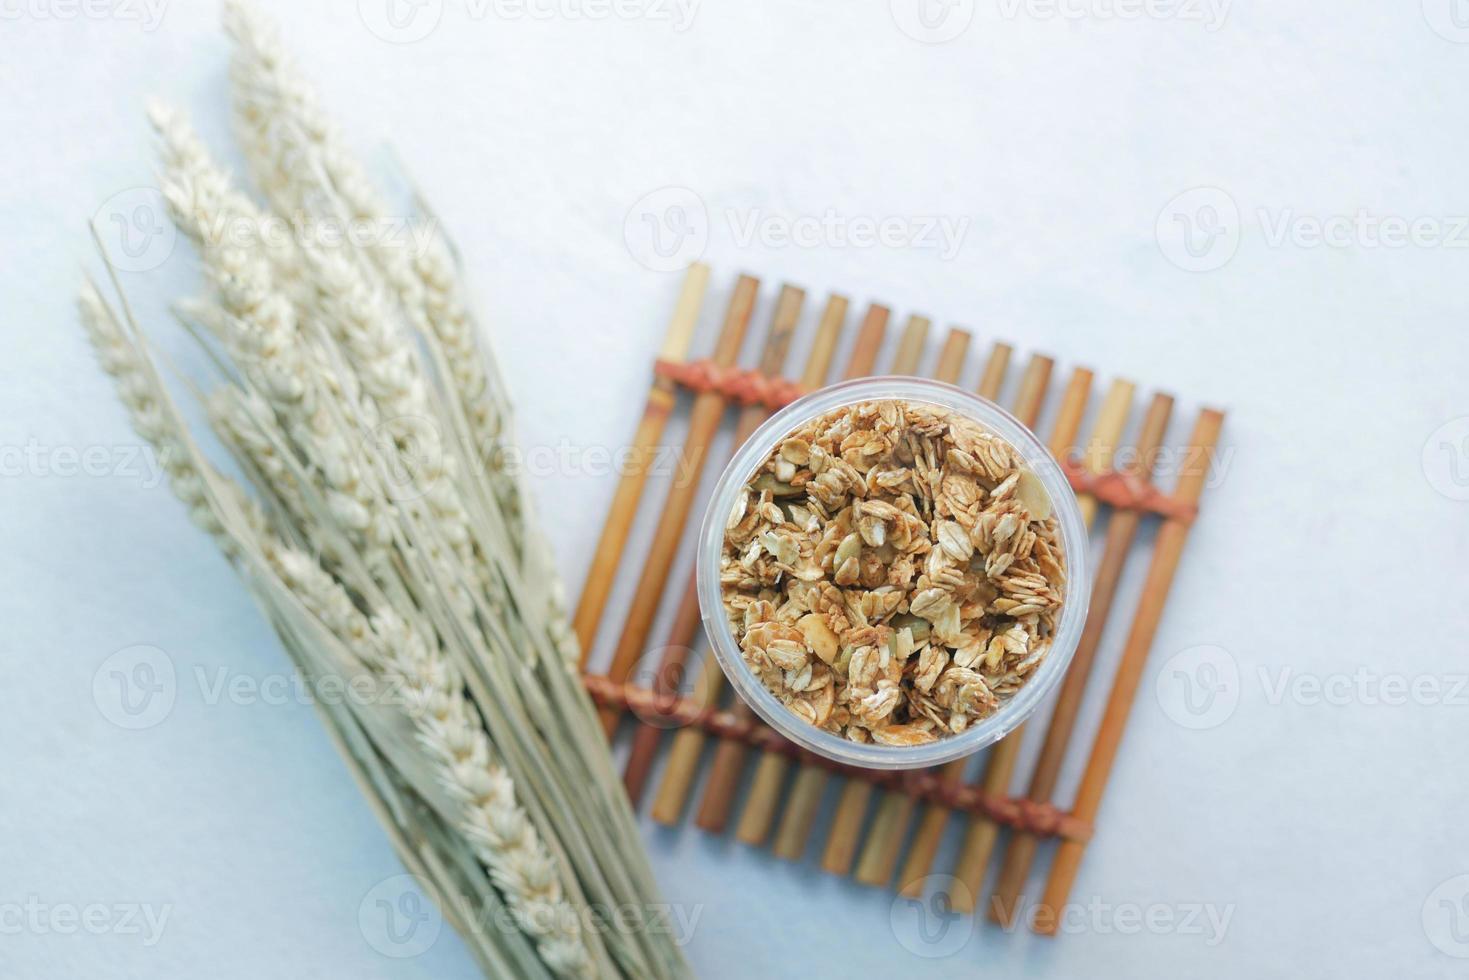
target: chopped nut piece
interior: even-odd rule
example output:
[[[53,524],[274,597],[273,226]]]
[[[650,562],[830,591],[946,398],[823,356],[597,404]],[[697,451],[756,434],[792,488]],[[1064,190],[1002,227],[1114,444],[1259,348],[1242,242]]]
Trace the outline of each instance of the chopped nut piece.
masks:
[[[872,740],[882,744],[893,746],[908,746],[925,744],[936,741],[936,736],[930,731],[925,730],[913,725],[902,724],[888,726],[871,730]]]
[[[1044,521],[1049,519],[1052,514],[1051,500],[1040,480],[1033,472],[1027,470],[1021,472],[1016,488],[1016,498],[1026,509],[1033,520]]]
[[[836,552],[834,560],[834,567],[839,568],[849,560],[860,557],[862,546],[862,537],[858,534],[854,533],[848,535],[843,539]]]
[[[839,639],[821,615],[814,613],[802,616],[797,625],[801,630],[807,644],[821,661],[829,665],[835,661],[839,648]]]

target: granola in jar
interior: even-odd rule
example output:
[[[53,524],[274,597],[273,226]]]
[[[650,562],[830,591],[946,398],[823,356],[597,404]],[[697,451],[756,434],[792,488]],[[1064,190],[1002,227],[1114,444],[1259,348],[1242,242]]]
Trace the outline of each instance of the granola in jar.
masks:
[[[961,732],[992,713],[1025,683],[1049,652],[1065,592],[1065,564],[1059,528],[1046,490],[1012,445],[979,423],[938,405],[879,398],[841,407],[803,423],[776,445],[739,493],[726,525],[720,563],[722,601],[744,662],[784,706],[807,723],[855,741],[897,746],[918,745]]]

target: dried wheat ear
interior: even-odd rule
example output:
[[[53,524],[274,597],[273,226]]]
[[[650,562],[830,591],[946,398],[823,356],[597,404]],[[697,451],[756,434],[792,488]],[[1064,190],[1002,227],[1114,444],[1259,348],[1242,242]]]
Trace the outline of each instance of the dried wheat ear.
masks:
[[[1050,497],[1011,444],[981,425],[944,408],[895,400],[873,400],[832,410],[799,426],[773,449],[742,491],[727,521],[720,571],[724,607],[747,666],[788,709],[809,723],[857,742],[899,746],[921,744],[962,731],[993,712],[1025,683],[1050,650],[1065,590],[1065,559]]]

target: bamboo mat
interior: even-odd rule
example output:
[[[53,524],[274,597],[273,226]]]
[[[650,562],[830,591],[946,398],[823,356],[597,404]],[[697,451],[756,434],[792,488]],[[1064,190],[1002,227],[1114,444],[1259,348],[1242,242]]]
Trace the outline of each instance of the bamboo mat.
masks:
[[[927,888],[942,888],[953,910],[976,912],[988,885],[987,915],[1010,927],[1023,907],[1034,910],[1028,925],[1039,934],[1054,935],[1092,832],[1133,701],[1205,483],[1223,421],[1222,412],[1202,408],[1181,446],[1166,442],[1175,400],[1159,391],[1140,404],[1136,385],[1120,378],[1101,383],[1087,366],[1060,370],[1051,357],[995,341],[981,354],[971,332],[955,326],[946,332],[935,363],[924,365],[934,323],[917,313],[900,319],[875,302],[857,316],[846,297],[830,294],[816,312],[799,286],[781,285],[754,365],[739,366],[761,284],[744,274],[729,289],[715,346],[705,357],[689,357],[694,330],[710,290],[710,269],[694,264],[686,274],[573,620],[585,661],[603,629],[618,629],[609,667],[585,678],[609,736],[628,740],[624,782],[633,803],[667,826],[691,820],[706,833],[725,833],[794,862],[812,855],[825,871],[916,898]],[[881,374],[924,375],[955,384],[966,373],[972,350],[980,363],[977,393],[1005,405],[1030,428],[1049,418],[1043,438],[1068,474],[1089,528],[1106,528],[1102,546],[1091,557],[1094,574],[1091,608],[1080,643],[1041,732],[1024,725],[982,754],[978,779],[965,780],[971,758],[915,773],[876,772],[840,766],[807,754],[768,729],[732,692],[705,645],[693,577],[673,579],[674,560],[695,536],[704,506],[699,477],[726,464],[713,451],[726,416],[733,414],[736,447],[776,408],[831,381]],[[684,410],[688,417],[676,477],[648,492],[668,420]],[[1133,615],[1111,679],[1094,674],[1104,629],[1118,607]],[[1079,787],[1068,808],[1053,801],[1069,754],[1087,751]],[[1088,699],[1101,698],[1101,722],[1089,747],[1078,744],[1077,721]],[[1047,841],[1056,842],[1038,902],[1025,903],[1024,894]],[[630,531],[642,507],[657,519],[648,549],[629,549]],[[607,607],[619,574],[634,582],[633,597],[616,622]],[[1146,578],[1134,595],[1118,594],[1128,561],[1146,562]],[[804,318],[812,321],[812,340],[802,363],[789,365],[789,352]],[[957,836],[957,857],[949,868],[935,866],[946,833]],[[830,824],[818,827],[822,799],[828,792],[838,797]],[[1039,739],[1030,773],[1017,773],[1023,746]],[[1170,492],[1153,484],[1161,460],[1175,481]],[[891,360],[877,363],[892,330],[898,335]],[[673,612],[666,633],[653,634],[661,610]],[[848,330],[855,330],[842,364],[833,364]],[[1155,535],[1138,535],[1146,520],[1159,522]]]

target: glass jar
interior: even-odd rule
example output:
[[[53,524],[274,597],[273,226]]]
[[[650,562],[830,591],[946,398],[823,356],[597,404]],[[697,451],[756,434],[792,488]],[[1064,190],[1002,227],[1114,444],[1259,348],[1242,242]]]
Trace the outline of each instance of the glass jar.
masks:
[[[701,615],[716,658],[738,695],[769,725],[790,741],[827,759],[854,766],[881,769],[906,769],[932,766],[965,756],[992,744],[1023,723],[1058,683],[1071,659],[1085,624],[1090,592],[1087,558],[1087,531],[1068,480],[1042,441],[1009,412],[984,398],[948,384],[914,377],[880,377],[839,383],[803,397],[771,416],[738,450],[715,486],[701,529],[696,560]],[[899,746],[855,742],[807,723],[778,700],[746,665],[723,606],[719,571],[727,520],[741,491],[766,458],[795,429],[836,409],[862,402],[891,399],[941,407],[974,421],[1010,443],[1049,495],[1065,555],[1065,592],[1050,651],[1019,690],[960,734],[943,736],[925,745]]]

